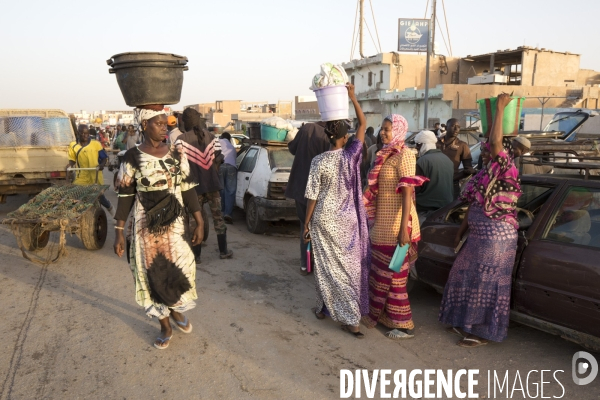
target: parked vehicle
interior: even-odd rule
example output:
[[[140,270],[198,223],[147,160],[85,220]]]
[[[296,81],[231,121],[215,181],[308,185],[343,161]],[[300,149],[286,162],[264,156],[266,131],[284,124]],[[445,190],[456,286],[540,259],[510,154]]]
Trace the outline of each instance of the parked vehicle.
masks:
[[[61,110],[25,109],[23,110],[0,110],[0,203],[5,203],[7,195],[18,194],[36,194],[55,184],[65,183],[66,177],[66,167],[68,163],[68,145],[75,140],[75,135],[67,113]]]
[[[567,142],[572,142],[583,139],[600,139],[600,132],[595,132],[591,129],[587,129],[587,125],[591,125],[588,121],[593,118],[598,116],[598,112],[584,109],[579,109],[572,111],[564,111],[555,114],[552,119],[542,131],[522,131],[518,135],[527,137],[533,144],[546,142],[555,143],[562,141]]]
[[[511,300],[511,320],[554,334],[596,350],[600,350],[600,247],[600,177],[585,175],[547,175],[526,175],[522,177],[523,194],[518,201],[519,236],[513,276]],[[446,207],[435,212],[425,221],[421,228],[422,239],[419,245],[419,257],[411,274],[415,278],[432,286],[441,293],[444,287],[456,256],[453,245],[455,235],[465,215],[467,204],[458,200]],[[555,168],[579,168],[568,163],[561,165],[554,163]],[[595,163],[600,167],[600,159],[595,159]]]
[[[274,142],[252,141],[250,147],[238,156],[236,161],[238,168],[236,198],[236,206],[246,211],[246,222],[248,230],[254,233],[261,234],[266,231],[268,221],[277,221],[284,220],[288,221],[297,220],[295,202],[285,198],[285,192],[294,157],[289,151],[285,142],[278,143]]]

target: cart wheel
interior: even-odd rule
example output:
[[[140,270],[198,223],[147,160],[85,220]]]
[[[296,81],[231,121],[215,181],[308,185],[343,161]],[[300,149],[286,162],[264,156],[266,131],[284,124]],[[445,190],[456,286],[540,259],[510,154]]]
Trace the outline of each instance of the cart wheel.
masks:
[[[257,202],[255,198],[250,198],[247,203],[246,208],[246,221],[248,230],[253,233],[257,234],[261,234],[265,233],[267,226],[266,222],[261,219],[259,214]]]
[[[80,224],[79,235],[85,248],[89,250],[97,250],[102,248],[106,240],[107,234],[107,219],[106,214],[100,205],[85,212],[80,219]]]
[[[206,241],[209,235],[210,229],[209,230],[210,226],[208,219],[208,214],[206,211],[204,206],[203,205],[201,209],[201,213],[204,223],[204,233],[203,242],[207,242]]]
[[[50,231],[42,231],[40,227],[21,227],[19,240],[23,248],[28,251],[35,251],[44,249],[47,245],[49,241]]]

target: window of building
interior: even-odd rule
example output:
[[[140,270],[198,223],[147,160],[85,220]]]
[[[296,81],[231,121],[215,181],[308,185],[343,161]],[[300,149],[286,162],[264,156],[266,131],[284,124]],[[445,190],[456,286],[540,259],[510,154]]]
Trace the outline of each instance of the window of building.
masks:
[[[383,83],[383,70],[381,70],[380,73],[379,82],[382,83]]]
[[[373,74],[374,73],[370,72],[368,74],[368,85],[371,86],[372,86],[373,82]]]
[[[355,82],[355,78],[354,75],[351,75],[350,80],[351,80],[351,84],[355,85],[354,84]]]

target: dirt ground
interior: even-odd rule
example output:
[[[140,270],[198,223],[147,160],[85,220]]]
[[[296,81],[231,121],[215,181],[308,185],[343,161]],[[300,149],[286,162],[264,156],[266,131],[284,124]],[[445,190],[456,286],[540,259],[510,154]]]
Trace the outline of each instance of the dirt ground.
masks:
[[[125,260],[113,254],[114,224],[109,219],[109,236],[103,250],[86,251],[77,237],[68,237],[68,255],[56,264],[43,267],[23,259],[9,228],[0,225],[0,303],[5,314],[0,329],[2,348],[0,355],[0,399],[105,399],[192,398],[215,399],[323,399],[340,397],[340,369],[443,369],[479,369],[479,385],[476,392],[486,399],[488,369],[503,375],[508,371],[511,388],[518,370],[525,386],[527,373],[532,370],[564,370],[556,374],[565,391],[564,399],[600,399],[600,376],[589,386],[575,386],[571,377],[571,357],[582,348],[558,337],[514,324],[505,342],[472,349],[455,346],[458,338],[446,333],[437,320],[441,296],[428,287],[417,284],[410,297],[416,327],[414,339],[398,342],[386,339],[383,329],[362,330],[367,338],[358,341],[329,319],[318,321],[310,311],[315,299],[314,277],[299,275],[298,225],[290,223],[272,227],[267,235],[253,235],[246,230],[243,212],[237,210],[234,225],[228,225],[229,246],[235,252],[232,260],[219,260],[215,233],[211,230],[196,277],[198,294],[197,307],[187,314],[193,323],[193,332],[187,335],[175,330],[169,349],[160,351],[151,346],[159,330],[158,322],[148,318],[135,302],[131,273]],[[12,196],[0,209],[0,218],[27,201],[27,196]],[[561,388],[548,373],[543,396],[561,396]],[[530,394],[534,395],[540,375],[535,373],[529,383]],[[526,398],[518,390],[511,398]],[[111,192],[108,197],[116,205],[116,196]]]

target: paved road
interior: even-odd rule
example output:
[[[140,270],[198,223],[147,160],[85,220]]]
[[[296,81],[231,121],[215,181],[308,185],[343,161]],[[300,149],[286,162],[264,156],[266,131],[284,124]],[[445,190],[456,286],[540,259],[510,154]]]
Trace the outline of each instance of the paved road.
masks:
[[[410,297],[417,326],[415,339],[395,343],[383,336],[384,330],[363,328],[365,340],[355,339],[330,320],[319,321],[309,312],[314,300],[314,277],[302,277],[298,272],[296,224],[285,224],[274,228],[269,235],[254,235],[246,231],[241,211],[229,231],[230,246],[234,251],[234,260],[219,260],[214,230],[203,250],[203,262],[197,270],[198,307],[188,314],[195,328],[189,336],[177,331],[166,351],[154,350],[152,343],[158,332],[158,321],[148,319],[134,301],[131,273],[125,261],[116,257],[112,252],[113,231],[111,222],[106,246],[97,252],[85,251],[77,237],[68,237],[69,255],[56,264],[43,267],[24,260],[9,229],[0,226],[0,303],[4,312],[0,333],[3,348],[0,354],[0,399],[75,399],[208,398],[312,399],[340,398],[340,369],[476,369],[480,369],[478,394],[487,399],[487,370],[495,370],[503,376],[508,370],[511,389],[518,370],[525,386],[529,370],[565,370],[557,375],[566,392],[565,399],[599,399],[600,378],[587,387],[575,386],[571,378],[571,357],[580,347],[556,337],[522,326],[513,326],[505,343],[465,350],[454,345],[458,338],[446,334],[436,320],[441,296],[428,287],[418,285]],[[0,219],[27,200],[25,196],[12,196],[0,209]],[[546,373],[544,396],[561,396],[562,388]],[[540,373],[532,373],[529,384],[530,395],[534,396]],[[512,398],[524,398],[521,391],[516,391]]]

